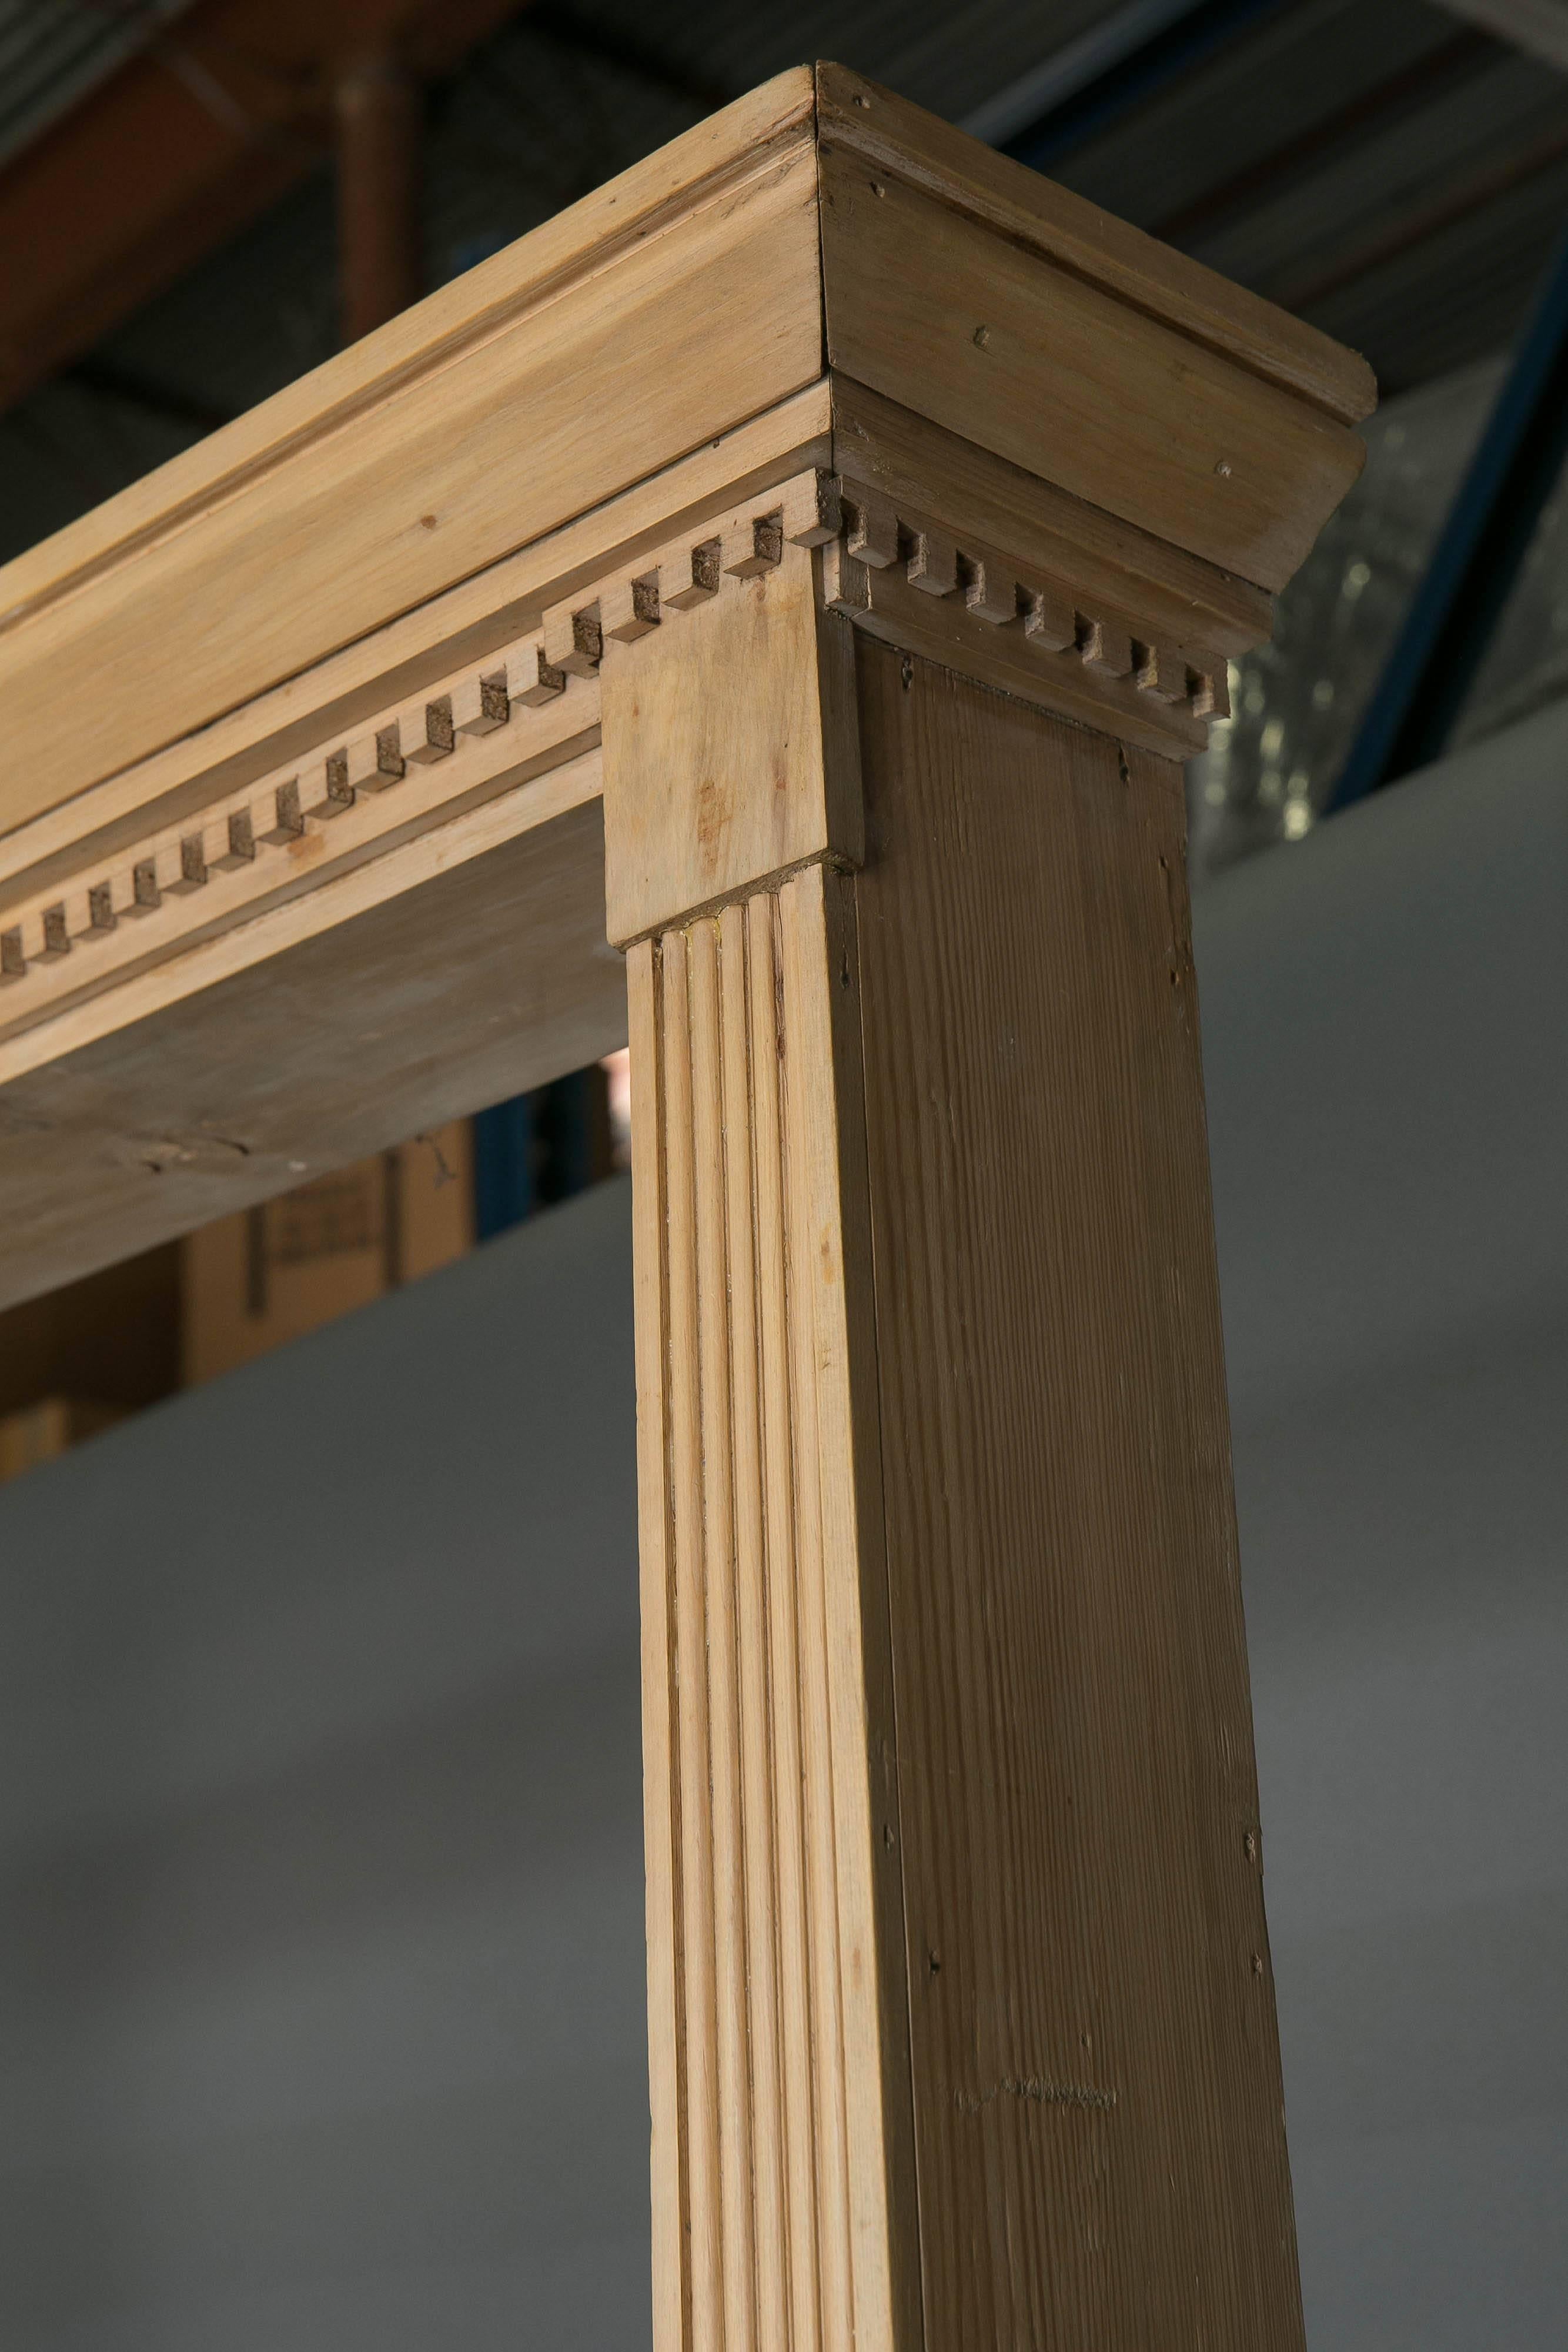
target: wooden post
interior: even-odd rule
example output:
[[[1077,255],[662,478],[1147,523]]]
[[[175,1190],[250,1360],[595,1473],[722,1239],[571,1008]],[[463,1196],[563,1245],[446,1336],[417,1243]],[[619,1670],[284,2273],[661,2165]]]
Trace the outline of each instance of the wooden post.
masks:
[[[635,1172],[655,2266],[660,2352],[744,2347],[1291,2347],[1301,2329],[1266,1933],[1183,863],[1182,773],[1174,761],[983,682],[952,645],[944,662],[854,630],[865,566],[783,542],[773,568],[725,582],[707,606],[607,652],[603,672],[608,894],[613,936],[629,947]]]
[[[723,587],[704,605],[606,663],[607,884],[612,931],[630,950],[653,2150],[656,2343],[664,2347],[906,2342],[915,2321],[907,2063],[896,1953],[897,1864],[885,1592],[874,1444],[873,1359],[852,888],[823,857],[858,852],[862,834],[850,625],[821,608],[812,552],[740,514],[717,533]]]
[[[1185,872],[1182,770],[1227,691],[1213,610],[1242,507],[1224,486],[1300,426],[1281,400],[1265,420],[1193,351],[1179,368],[1152,334],[1084,306],[1077,361],[1136,422],[1143,472],[1112,474],[1081,390],[1026,353],[1032,300],[992,235],[836,147],[821,123],[826,320],[853,356],[835,392],[836,473],[776,484],[575,614],[600,635],[609,936],[628,951],[633,1104],[655,2300],[657,2352],[943,2352],[1092,2345],[1098,2352],[1291,2352],[1302,2339],[1260,1858]],[[1102,518],[1063,509],[1042,566],[1020,559],[1010,467],[981,465],[953,428],[998,441],[1029,377],[1042,404],[1022,430],[1127,517],[1108,593]],[[922,312],[931,431],[908,415],[909,305]],[[1310,421],[1288,462],[1315,462]]]

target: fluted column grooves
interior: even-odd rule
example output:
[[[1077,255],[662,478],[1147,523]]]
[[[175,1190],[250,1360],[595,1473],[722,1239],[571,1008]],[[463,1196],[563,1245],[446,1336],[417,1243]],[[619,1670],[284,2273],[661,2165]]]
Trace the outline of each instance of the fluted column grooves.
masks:
[[[870,1821],[853,1515],[824,875],[814,870],[635,948],[629,957],[635,1171],[653,2165],[657,2352],[862,2352],[885,2339],[887,2297],[881,2162],[853,2171],[873,2185],[851,2200],[852,2118],[876,2115],[877,2028],[870,1923]]]

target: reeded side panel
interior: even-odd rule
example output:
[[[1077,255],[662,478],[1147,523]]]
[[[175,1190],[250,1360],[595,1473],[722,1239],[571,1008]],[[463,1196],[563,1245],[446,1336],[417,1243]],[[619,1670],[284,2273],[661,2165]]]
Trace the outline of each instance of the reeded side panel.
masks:
[[[886,1621],[866,1623],[841,1195],[839,1105],[832,984],[852,997],[851,958],[832,975],[834,908],[847,909],[845,886],[818,870],[632,949],[629,961],[635,1165],[656,2352],[876,2352],[894,2344],[890,2183],[885,2051],[907,2077],[907,2053],[882,2015],[879,1985],[897,1977],[876,1948],[879,1855],[894,1853],[894,1807],[880,1802],[878,1675],[864,1662],[886,1656]]]

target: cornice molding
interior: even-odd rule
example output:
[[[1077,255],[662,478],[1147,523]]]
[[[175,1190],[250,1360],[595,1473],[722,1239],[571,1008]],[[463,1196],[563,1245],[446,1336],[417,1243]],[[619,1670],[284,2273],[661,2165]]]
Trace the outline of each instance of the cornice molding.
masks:
[[[1038,537],[1098,538],[1101,578],[1079,577],[1082,594],[1138,613],[1113,576],[1130,568],[1218,621],[1221,635],[1176,627],[1171,608],[1146,616],[1170,642],[1234,654],[1359,469],[1364,448],[1347,421],[1370,404],[1368,371],[1325,338],[840,68],[780,76],[0,572],[0,693],[8,764],[0,795],[0,873],[10,835],[225,726],[233,713],[395,628],[402,618],[565,533],[831,380],[835,411],[896,410],[1019,484]],[[955,513],[919,495],[913,508],[1009,548],[1009,536],[960,499]]]
[[[836,63],[817,66],[817,131],[820,150],[837,146],[1071,274],[1339,421],[1354,425],[1375,405],[1375,381],[1364,360],[1309,324],[1034,171]]]
[[[89,790],[0,835],[0,929],[21,896],[68,880],[89,844],[106,843],[115,854],[134,837],[196,817],[219,793],[312,757],[316,747],[380,725],[439,678],[495,661],[513,640],[539,630],[545,612],[712,513],[810,466],[829,467],[832,451],[831,388],[825,378],[698,450],[434,596],[404,604],[382,627],[225,711],[219,718],[143,759],[126,762]]]
[[[1066,562],[1050,571],[852,479],[813,467],[755,490],[744,504],[713,511],[663,545],[629,559],[545,611],[542,626],[441,676],[256,778],[126,840],[122,823],[81,844],[70,871],[29,890],[22,875],[0,919],[0,1039],[31,1027],[283,902],[371,862],[486,801],[518,792],[600,740],[601,664],[728,591],[777,571],[786,546],[820,551],[814,590],[821,607],[888,641],[1113,736],[1178,761],[1203,747],[1208,720],[1228,711],[1225,656],[1083,589]]]
[[[815,96],[810,68],[789,68],[713,115],[246,413],[0,569],[0,635],[52,601],[78,593],[103,572],[172,530],[215,511],[248,485],[373,413],[422,380],[441,377],[653,237],[666,236],[714,204],[734,201],[737,189],[812,140]]]
[[[311,892],[499,795],[515,793],[598,743],[598,680],[548,664],[541,631],[444,678],[342,738],[326,740],[304,757],[103,856],[85,844],[75,874],[24,898],[0,915],[0,1039],[30,1028],[291,898]]]
[[[1175,642],[1146,619],[1087,594],[1070,576],[1029,565],[972,533],[956,533],[908,507],[900,508],[859,486],[841,484],[845,526],[825,552],[822,592],[827,604],[885,641],[1171,759],[1187,759],[1205,746],[1207,720],[1228,714],[1228,666],[1222,654]]]

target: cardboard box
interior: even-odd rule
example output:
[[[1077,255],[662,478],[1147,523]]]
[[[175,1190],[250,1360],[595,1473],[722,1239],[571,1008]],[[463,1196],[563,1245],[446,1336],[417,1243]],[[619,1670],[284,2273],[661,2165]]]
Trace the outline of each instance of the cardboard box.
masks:
[[[474,1244],[471,1123],[464,1119],[381,1155],[317,1177],[267,1203],[220,1221],[187,1237],[183,1245],[182,1294],[183,1376],[187,1385],[214,1377],[317,1328],[465,1253]]]
[[[0,1418],[0,1484],[66,1452],[71,1445],[125,1417],[125,1408],[55,1395]]]

